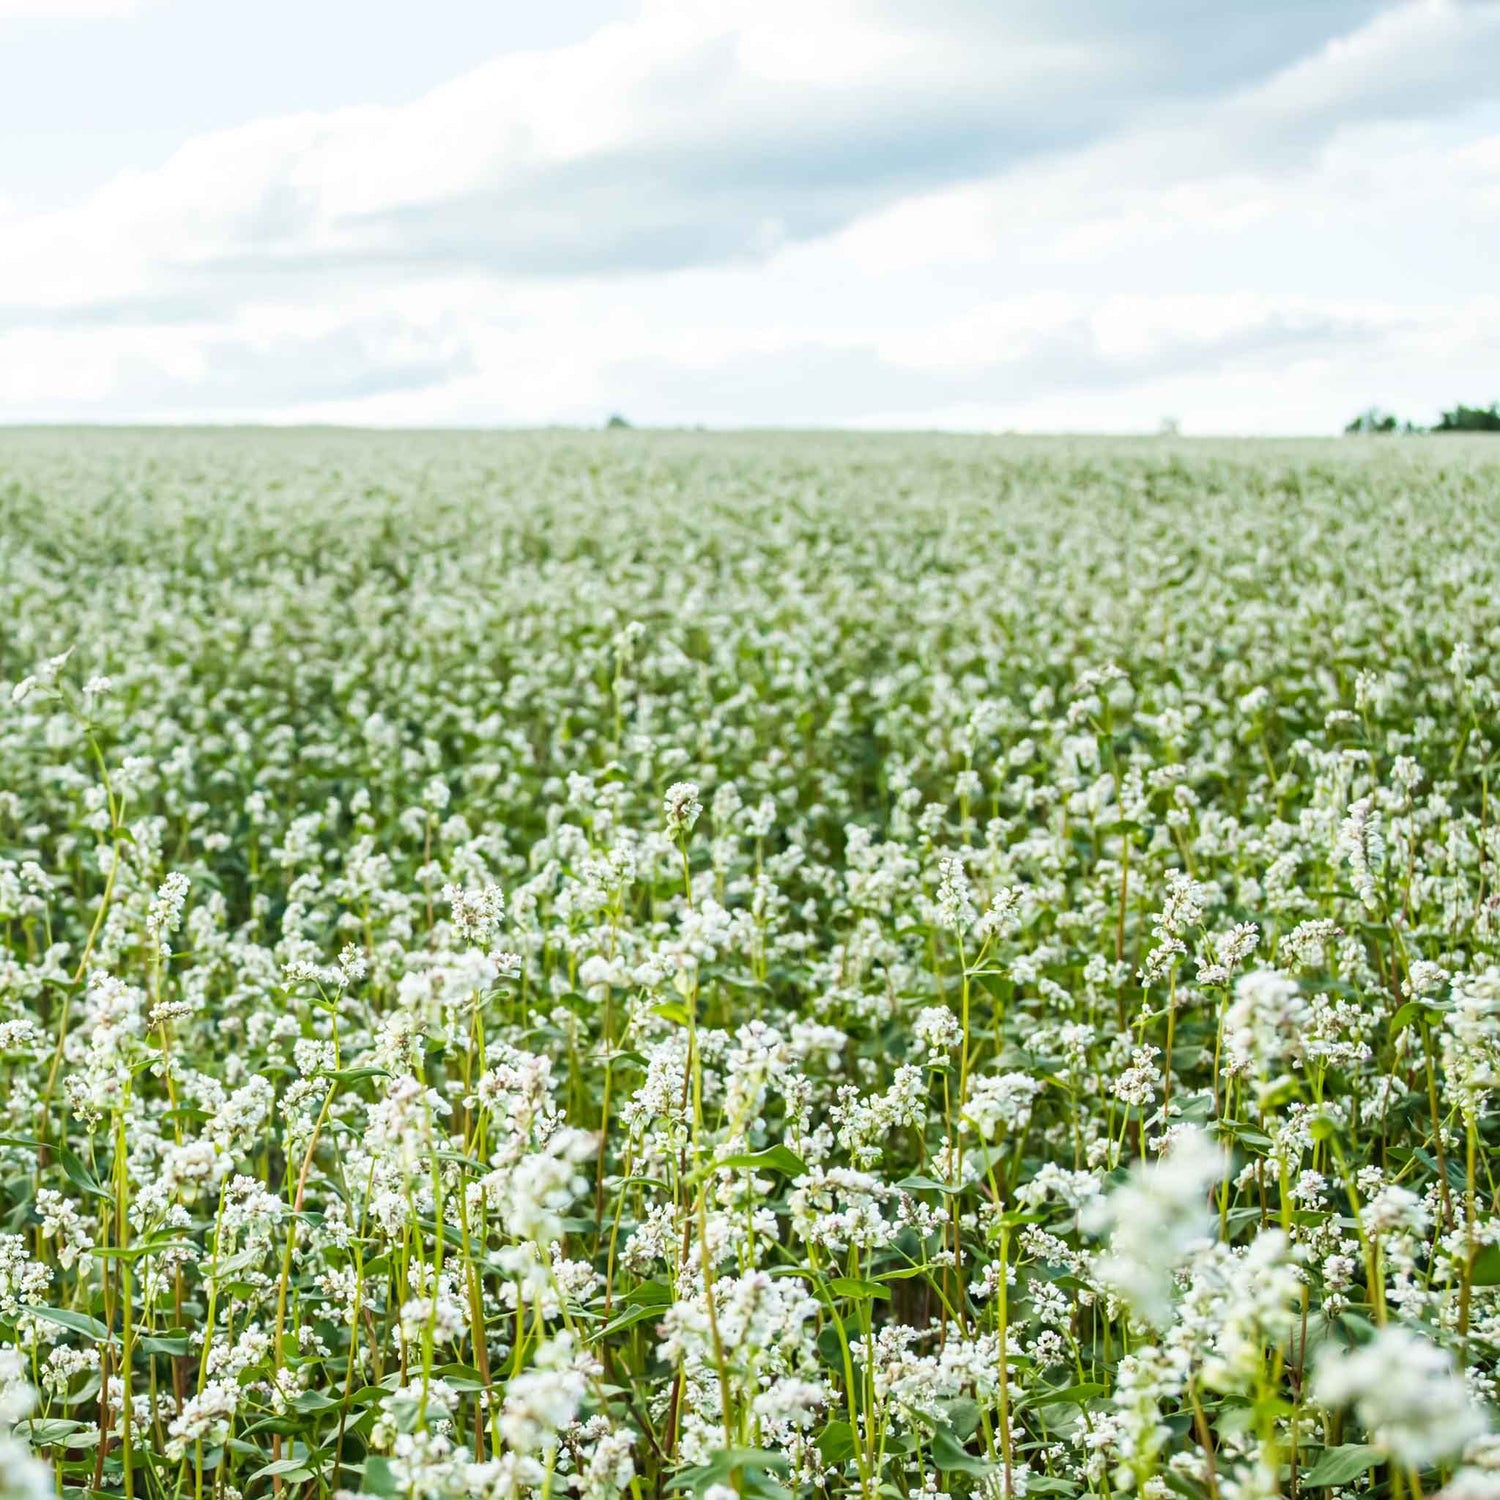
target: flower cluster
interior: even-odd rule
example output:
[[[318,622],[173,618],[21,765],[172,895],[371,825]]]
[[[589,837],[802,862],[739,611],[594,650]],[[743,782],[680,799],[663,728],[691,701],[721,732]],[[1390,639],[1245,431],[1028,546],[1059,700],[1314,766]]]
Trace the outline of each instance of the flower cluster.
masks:
[[[0,439],[0,1083],[0,1495],[254,1500],[730,1497],[1041,1497],[1500,1496],[1494,1421],[1500,1344],[1500,839],[1494,809],[1500,615],[1500,464],[1485,452],[860,439],[17,433]]]

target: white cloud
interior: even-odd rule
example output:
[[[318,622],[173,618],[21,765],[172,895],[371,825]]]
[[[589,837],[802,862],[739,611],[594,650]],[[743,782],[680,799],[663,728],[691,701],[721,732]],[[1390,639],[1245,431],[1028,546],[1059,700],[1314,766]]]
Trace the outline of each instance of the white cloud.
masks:
[[[1487,252],[1500,218],[1500,123],[1483,104],[1500,52],[1500,7],[1418,0],[1372,16],[1366,6],[1288,5],[1276,45],[1256,33],[1235,59],[1207,53],[1223,10],[1176,0],[1177,30],[1132,33],[1117,10],[1082,0],[992,8],[738,0],[714,7],[660,0],[574,46],[500,57],[405,105],[279,117],[204,136],[63,211],[0,219],[0,415],[27,417],[285,418],[422,422],[592,420],[617,407],[645,421],[1137,427],[1171,410],[1193,428],[1325,430],[1373,399],[1425,416],[1438,401],[1489,396],[1486,360],[1497,326]]]

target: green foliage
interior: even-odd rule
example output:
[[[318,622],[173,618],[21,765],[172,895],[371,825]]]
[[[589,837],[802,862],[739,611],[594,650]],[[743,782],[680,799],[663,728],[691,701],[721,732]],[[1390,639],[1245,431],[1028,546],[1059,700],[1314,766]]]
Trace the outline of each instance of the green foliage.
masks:
[[[1495,820],[1500,461],[1481,443],[1135,443],[866,437],[13,432],[0,445],[0,1090],[0,1445],[6,1494],[211,1500],[442,1500],[1131,1495],[1482,1494],[1492,1482],[1482,1431],[1499,1355],[1500,941]]]
[[[1357,416],[1347,424],[1344,430],[1349,434],[1374,433],[1389,433],[1397,431],[1400,424],[1395,416],[1376,407],[1371,407]]]
[[[1492,403],[1487,407],[1471,407],[1460,404],[1451,410],[1443,411],[1440,420],[1433,430],[1439,432],[1500,432],[1500,403]]]

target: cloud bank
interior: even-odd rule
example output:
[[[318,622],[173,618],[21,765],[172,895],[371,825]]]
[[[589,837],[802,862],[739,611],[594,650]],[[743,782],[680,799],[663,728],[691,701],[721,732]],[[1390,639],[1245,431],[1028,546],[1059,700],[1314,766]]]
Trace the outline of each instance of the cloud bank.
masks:
[[[1372,400],[1425,416],[1441,401],[1495,394],[1497,311],[1488,252],[1500,218],[1500,4],[1417,0],[1384,8],[1326,0],[1219,7],[1171,0],[1146,8],[1083,0],[1009,4],[651,3],[566,46],[504,53],[404,103],[281,114],[198,135],[53,209],[0,207],[0,419],[317,420],[435,423],[593,422],[616,408],[646,422],[1140,429],[1170,413],[1192,430],[1326,431]],[[125,6],[79,0],[68,8],[118,28]]]

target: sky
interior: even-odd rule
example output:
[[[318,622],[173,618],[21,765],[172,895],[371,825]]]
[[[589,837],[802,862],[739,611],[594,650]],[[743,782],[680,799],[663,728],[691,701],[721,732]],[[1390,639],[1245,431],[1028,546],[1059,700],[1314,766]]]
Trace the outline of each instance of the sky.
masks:
[[[617,411],[637,424],[1137,432],[1174,419],[1185,433],[1331,433],[1371,404],[1426,423],[1443,407],[1500,398],[1500,0],[642,0],[557,0],[0,0],[0,422],[317,422],[426,426],[597,425]]]

